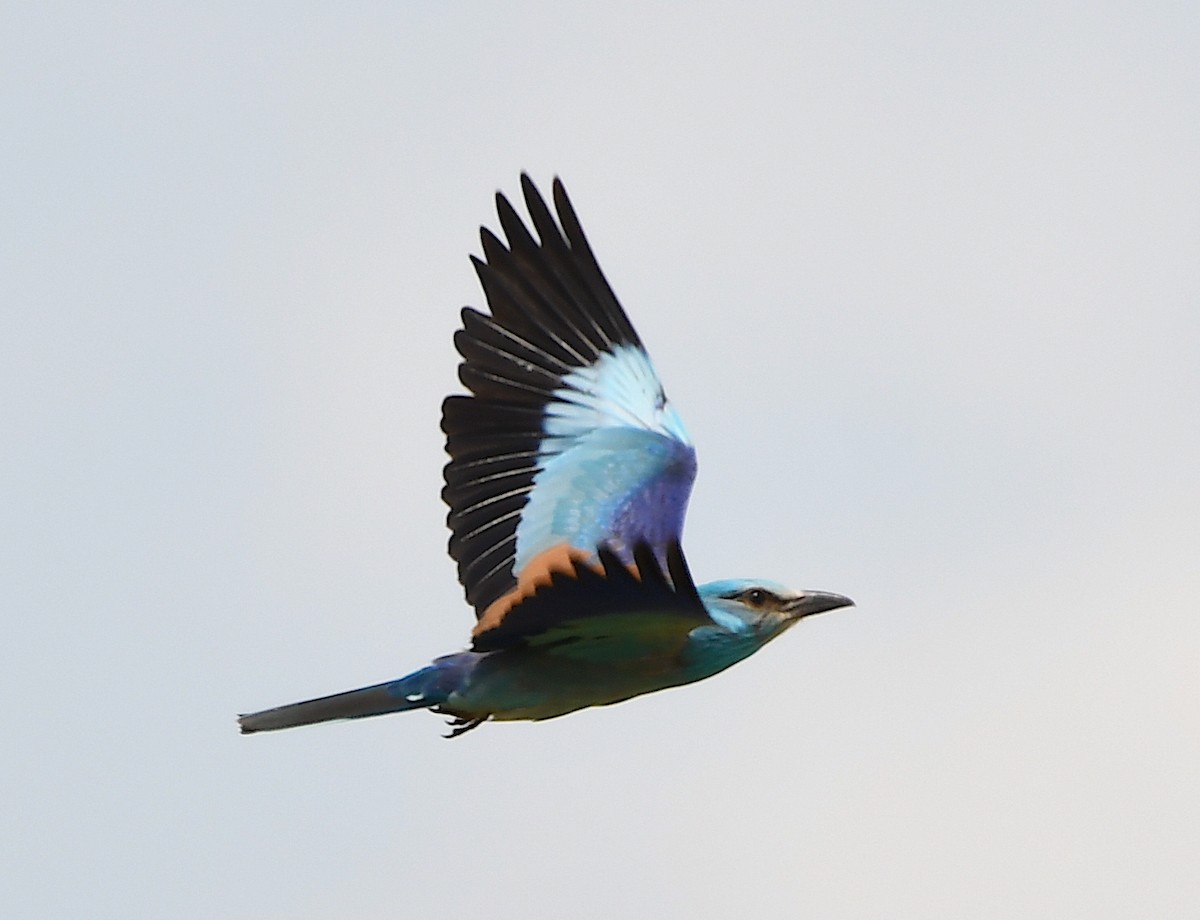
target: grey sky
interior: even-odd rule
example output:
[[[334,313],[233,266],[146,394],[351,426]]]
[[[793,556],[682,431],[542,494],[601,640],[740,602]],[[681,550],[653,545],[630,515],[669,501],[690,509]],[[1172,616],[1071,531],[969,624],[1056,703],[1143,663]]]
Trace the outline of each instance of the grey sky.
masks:
[[[0,752],[0,915],[7,917],[529,917],[1114,918],[1200,915],[1200,476],[1200,14],[1193,4],[403,4],[8,5],[0,15],[0,263],[5,635],[0,658],[6,729]],[[516,194],[519,170],[565,179],[602,264],[644,338],[701,454],[685,545],[696,577],[758,576],[852,595],[860,606],[807,622],[743,666],[703,684],[544,724],[487,726],[452,744],[423,713],[242,739],[233,714],[399,675],[463,644],[472,621],[444,550],[439,402],[455,385],[457,307],[481,301],[468,260],[497,188]]]

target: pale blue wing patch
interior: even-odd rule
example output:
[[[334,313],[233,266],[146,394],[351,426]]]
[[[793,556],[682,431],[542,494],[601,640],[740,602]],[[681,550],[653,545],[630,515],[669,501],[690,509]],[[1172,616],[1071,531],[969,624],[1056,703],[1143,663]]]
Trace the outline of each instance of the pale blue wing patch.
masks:
[[[679,415],[667,399],[648,355],[640,347],[621,345],[601,355],[598,360],[563,377],[562,383],[544,410],[543,430],[548,440],[544,452],[555,452],[562,449],[561,439],[572,440],[598,428],[622,426],[655,432],[689,446],[691,441]]]
[[[633,544],[641,541],[658,548],[679,537],[696,468],[695,453],[679,415],[666,399],[648,356],[638,347],[620,346],[587,367],[566,376],[544,411],[543,430],[546,436],[539,454],[540,468],[518,524],[515,569],[517,577],[530,560],[560,543],[590,552],[605,543],[624,555]]]

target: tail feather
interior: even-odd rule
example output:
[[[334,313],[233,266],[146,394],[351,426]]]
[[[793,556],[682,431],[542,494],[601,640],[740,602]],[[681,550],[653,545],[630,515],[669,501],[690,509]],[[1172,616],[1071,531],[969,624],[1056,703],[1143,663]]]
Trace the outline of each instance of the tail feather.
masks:
[[[238,720],[242,734],[270,731],[333,720],[361,718],[395,712],[429,708],[445,701],[447,692],[440,685],[438,666],[432,665],[397,680],[246,714],[239,715]]]

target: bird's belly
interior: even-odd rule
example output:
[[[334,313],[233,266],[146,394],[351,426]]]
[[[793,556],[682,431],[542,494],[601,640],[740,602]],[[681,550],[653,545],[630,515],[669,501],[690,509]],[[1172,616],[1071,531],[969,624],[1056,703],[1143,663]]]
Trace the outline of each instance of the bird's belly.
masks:
[[[589,707],[614,704],[643,694],[694,681],[705,675],[689,673],[675,661],[644,658],[601,662],[585,661],[521,650],[495,653],[477,667],[468,681],[451,695],[440,710],[467,718],[492,718],[498,720],[545,720]]]

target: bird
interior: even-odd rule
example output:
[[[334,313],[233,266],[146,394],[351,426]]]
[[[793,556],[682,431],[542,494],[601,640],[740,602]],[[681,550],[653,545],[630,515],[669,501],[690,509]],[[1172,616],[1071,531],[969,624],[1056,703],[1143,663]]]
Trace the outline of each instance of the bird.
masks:
[[[696,451],[679,415],[667,397],[645,347],[601,270],[561,179],[552,180],[553,212],[527,173],[520,180],[529,225],[500,191],[494,200],[505,241],[481,226],[482,257],[471,257],[489,312],[464,306],[454,344],[461,357],[458,378],[469,393],[448,396],[441,407],[447,454],[442,497],[448,506],[449,552],[476,620],[467,649],[443,656],[399,679],[238,716],[242,734],[412,710],[427,710],[448,717],[451,738],[491,721],[545,720],[705,679],[750,656],[804,618],[854,604],[848,597],[827,591],[793,591],[774,581],[731,579],[695,584],[679,541],[697,467]]]

